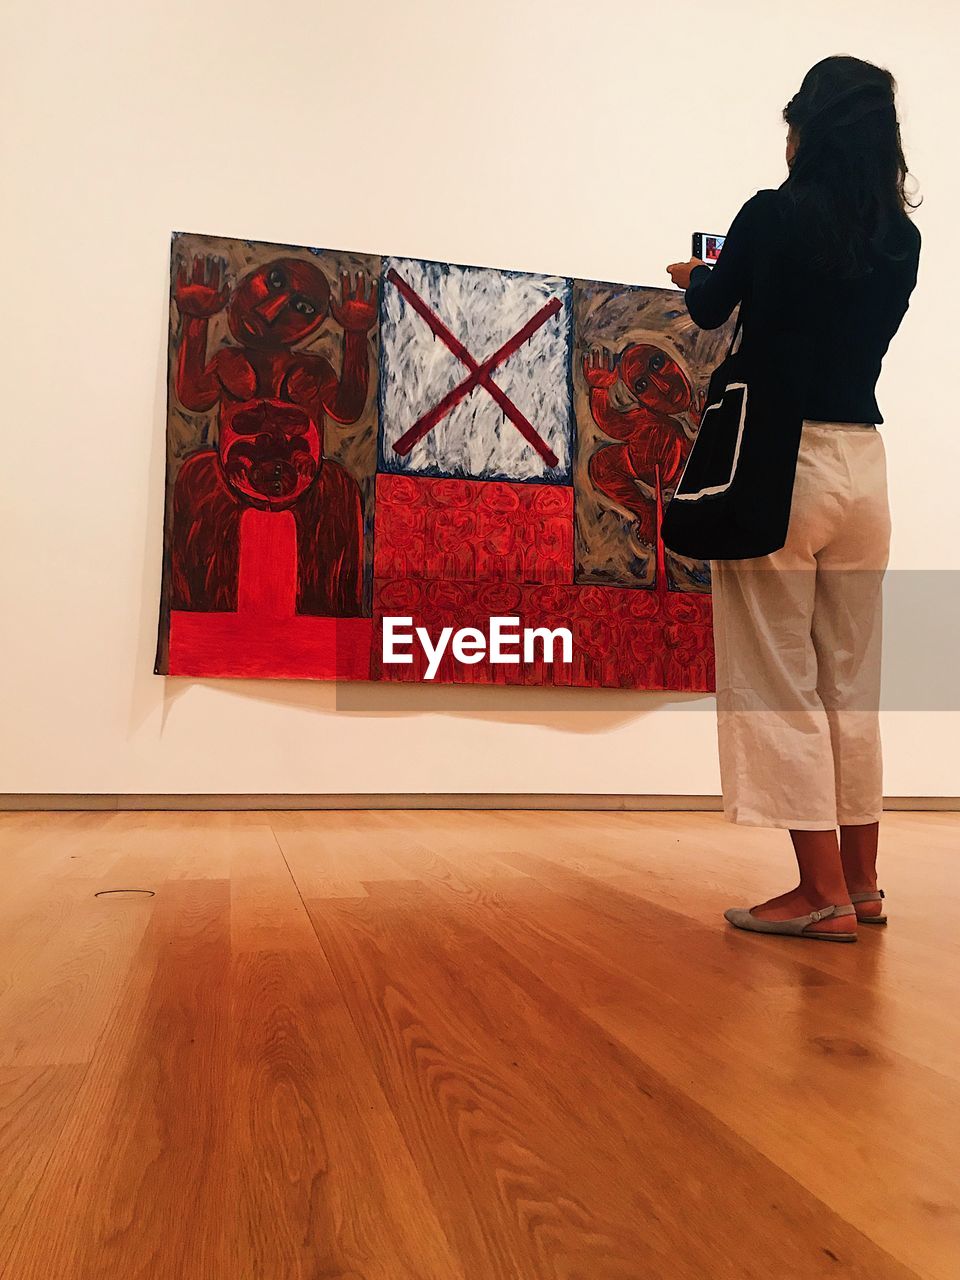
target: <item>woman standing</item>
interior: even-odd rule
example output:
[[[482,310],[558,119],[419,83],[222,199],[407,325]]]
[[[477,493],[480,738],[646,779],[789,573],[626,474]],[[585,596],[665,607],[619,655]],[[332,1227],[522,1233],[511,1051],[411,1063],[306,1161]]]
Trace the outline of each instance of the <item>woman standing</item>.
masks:
[[[754,559],[711,561],[717,677],[718,741],[725,817],[732,822],[789,829],[799,868],[799,886],[751,909],[731,908],[725,917],[738,928],[836,941],[855,941],[857,924],[887,921],[875,871],[883,788],[878,717],[880,664],[881,582],[887,563],[890,531],[885,456],[875,389],[882,359],[905,313],[917,276],[920,236],[907,214],[906,175],[891,73],[855,58],[836,56],[815,64],[786,108],[788,178],[779,189],[760,191],[737,214],[714,270],[694,260],[667,268],[698,327],[720,327],[740,303],[744,342],[762,343],[771,328],[802,363],[802,427],[786,543],[775,553]],[[759,244],[775,246],[762,274],[756,270]]]

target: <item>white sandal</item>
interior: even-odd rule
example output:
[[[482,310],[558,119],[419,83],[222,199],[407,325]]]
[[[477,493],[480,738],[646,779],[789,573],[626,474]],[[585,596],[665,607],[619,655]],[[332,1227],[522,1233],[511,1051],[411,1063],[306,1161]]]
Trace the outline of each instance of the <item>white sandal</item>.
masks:
[[[855,906],[845,904],[824,907],[804,916],[781,920],[766,920],[754,916],[749,908],[730,908],[724,912],[725,919],[739,929],[761,933],[797,936],[819,940],[841,942],[857,942],[856,931],[847,932],[818,930],[810,930],[809,926],[825,919],[851,915],[856,916]]]

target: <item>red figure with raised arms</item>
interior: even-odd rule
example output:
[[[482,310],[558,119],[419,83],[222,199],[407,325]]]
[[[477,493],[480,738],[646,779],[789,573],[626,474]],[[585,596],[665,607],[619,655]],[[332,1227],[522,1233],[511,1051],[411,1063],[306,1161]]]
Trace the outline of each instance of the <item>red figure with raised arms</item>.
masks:
[[[597,489],[634,517],[634,532],[646,551],[657,545],[657,490],[663,501],[675,487],[692,444],[678,416],[692,410],[693,394],[690,382],[676,361],[655,345],[631,343],[618,357],[606,350],[596,350],[584,357],[583,372],[589,388],[592,417],[602,432],[617,443],[601,444],[588,463],[589,476]]]
[[[363,517],[359,485],[341,465],[323,456],[325,414],[344,425],[357,421],[366,405],[369,377],[367,333],[376,320],[376,283],[341,276],[341,302],[331,301],[329,282],[317,265],[295,258],[278,258],[248,273],[231,293],[214,258],[194,258],[190,276],[182,263],[173,292],[183,321],[176,368],[176,394],[186,409],[202,413],[218,406],[218,447],[193,453],[182,465],[174,490],[172,532],[173,608],[182,610],[235,611],[237,607],[241,518],[245,509],[292,513],[296,524],[297,564],[296,612],[323,616],[357,616],[362,608]],[[295,348],[318,330],[330,313],[345,333],[340,379],[326,358]],[[225,345],[207,357],[209,319],[224,309],[235,345]]]

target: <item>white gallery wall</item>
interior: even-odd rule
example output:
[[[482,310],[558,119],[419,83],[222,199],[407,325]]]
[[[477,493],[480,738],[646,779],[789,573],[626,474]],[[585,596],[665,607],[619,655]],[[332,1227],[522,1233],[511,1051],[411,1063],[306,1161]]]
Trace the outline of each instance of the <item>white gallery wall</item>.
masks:
[[[811,0],[790,7],[753,0],[586,5],[568,0],[421,0],[277,0],[267,5],[235,0],[12,0],[5,6],[0,75],[4,232],[0,518],[0,792],[366,792],[403,791],[715,793],[719,790],[712,698],[596,690],[513,690],[171,680],[152,675],[162,538],[168,249],[172,229],[662,285],[665,263],[688,256],[691,230],[723,230],[747,196],[784,178],[782,108],[810,64],[829,53],[853,53],[889,66],[899,80],[905,148],[925,201],[916,217],[925,241],[919,288],[880,385],[895,527],[894,570],[960,570],[960,436],[956,408],[960,91],[955,64],[960,25],[953,0]],[[908,706],[884,711],[888,794],[960,794],[960,712]],[[930,663],[924,634],[915,636],[917,665]]]

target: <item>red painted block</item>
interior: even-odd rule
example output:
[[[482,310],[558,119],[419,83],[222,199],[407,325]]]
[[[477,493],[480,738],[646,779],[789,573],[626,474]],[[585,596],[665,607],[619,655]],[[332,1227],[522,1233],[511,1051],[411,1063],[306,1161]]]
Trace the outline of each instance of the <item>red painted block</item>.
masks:
[[[458,663],[448,648],[432,681],[438,683],[581,686],[708,692],[714,688],[714,663],[710,597],[685,593],[665,593],[665,600],[655,591],[593,586],[498,583],[482,584],[452,580],[428,581],[412,577],[390,581],[374,581],[374,639],[371,674],[376,681],[423,682],[429,662],[416,640],[410,647],[414,662],[408,665],[382,663],[381,629],[383,616],[412,617],[412,627],[424,627],[435,643],[444,627],[473,627],[487,635],[491,615],[518,617],[520,629],[569,627],[573,635],[573,660],[569,663],[536,661],[511,665],[493,664],[487,659],[471,666]]]
[[[559,584],[573,582],[573,489],[565,486],[380,474],[376,484],[375,546],[375,579],[390,579],[410,577],[441,580]]]
[[[168,674],[199,677],[296,678],[369,680],[372,631],[372,619],[296,615],[297,583],[297,527],[292,513],[247,509],[241,519],[237,612],[171,611]]]
[[[172,612],[170,622],[169,672],[170,676],[369,680],[373,626],[371,618],[328,618],[297,616],[281,619],[233,613]]]

